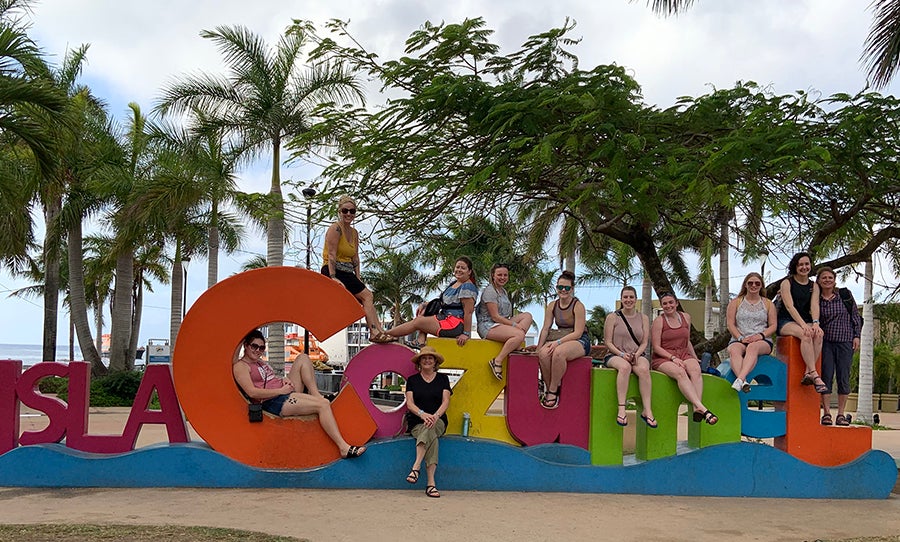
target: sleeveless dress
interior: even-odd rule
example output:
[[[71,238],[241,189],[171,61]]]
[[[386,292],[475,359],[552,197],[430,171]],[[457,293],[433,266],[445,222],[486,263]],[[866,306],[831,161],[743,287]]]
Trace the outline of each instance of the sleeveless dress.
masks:
[[[686,319],[682,316],[680,312],[676,312],[681,324],[677,327],[671,327],[665,315],[660,316],[663,320],[663,327],[660,339],[660,347],[681,359],[693,358],[694,356],[689,348],[690,332]],[[654,350],[654,355],[652,361],[652,369],[656,370],[664,363],[672,361],[668,358],[660,357]]]

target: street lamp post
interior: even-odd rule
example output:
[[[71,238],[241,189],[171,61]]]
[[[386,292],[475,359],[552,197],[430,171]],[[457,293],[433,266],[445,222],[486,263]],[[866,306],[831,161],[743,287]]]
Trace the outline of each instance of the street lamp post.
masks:
[[[181,261],[183,272],[183,298],[182,317],[182,321],[186,313],[187,295],[187,288],[188,268],[191,260],[190,257],[183,257]]]
[[[316,194],[316,190],[310,186],[301,191],[302,195],[307,199],[306,242],[306,269],[310,270],[311,264],[311,200]],[[310,343],[309,338],[309,332],[305,325],[304,328],[304,353],[309,354]]]

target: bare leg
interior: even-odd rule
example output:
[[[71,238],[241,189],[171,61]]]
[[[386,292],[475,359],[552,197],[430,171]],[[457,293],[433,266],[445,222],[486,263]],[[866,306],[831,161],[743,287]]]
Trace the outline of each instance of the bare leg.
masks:
[[[701,396],[697,394],[697,391],[687,371],[673,362],[664,362],[657,369],[675,380],[682,394],[688,402],[692,405],[695,412],[704,412],[707,410],[701,400]]]
[[[760,340],[747,345],[746,352],[742,369],[741,379],[746,380],[747,375],[754,369],[758,361],[759,356],[765,355],[771,353],[771,347],[766,341]]]
[[[801,327],[795,322],[789,322],[784,325],[781,330],[781,334],[796,337],[801,341],[800,348],[807,375],[815,375],[816,385],[825,383],[819,376],[816,370],[816,363],[821,353],[822,347],[822,336],[819,334],[814,336],[806,335]]]
[[[508,325],[503,324],[492,327],[487,333],[485,338],[495,341],[503,343],[501,350],[497,356],[493,359],[494,365],[499,365],[514,350],[520,346],[524,339],[526,333],[522,330]],[[494,369],[496,373],[499,370],[502,374],[502,369]]]
[[[342,437],[329,402],[324,397],[314,397],[310,395],[295,392],[291,394],[283,406],[281,414],[287,416],[317,414],[319,422],[325,432],[338,447],[342,457],[346,456],[350,446]],[[366,447],[361,447],[363,452]]]
[[[366,322],[370,330],[374,330],[375,334],[383,333],[382,325],[377,315],[374,305],[374,300],[372,292],[367,287],[355,295],[356,299],[360,301],[364,309]]]
[[[843,394],[838,394],[838,415],[845,414],[845,409],[848,396]]]
[[[552,353],[550,367],[550,377],[547,383],[547,390],[554,392],[558,391],[562,379],[566,371],[568,361],[576,359],[585,355],[583,347],[580,342],[570,341],[557,346]]]
[[[637,376],[642,404],[643,409],[642,413],[646,418],[654,419],[651,403],[652,391],[652,384],[649,361],[644,357],[638,357],[632,368],[632,372]]]
[[[305,354],[299,354],[293,364],[288,376],[294,386],[295,391],[301,393],[307,390],[310,395],[316,397],[322,397],[317,387],[315,379],[315,372],[310,358]]]
[[[728,345],[727,350],[729,352],[731,369],[736,378],[743,380],[747,373],[744,370],[744,358],[745,346],[741,343],[737,342]]]
[[[625,409],[627,389],[629,382],[629,378],[632,372],[632,367],[630,363],[620,356],[614,356],[606,362],[607,367],[613,368],[617,371],[616,386],[618,405],[617,417],[622,418],[626,417],[626,407]]]
[[[432,316],[419,316],[408,322],[396,326],[384,332],[394,337],[400,337],[405,336],[415,331],[420,331],[437,336],[440,330],[439,324],[436,318]]]

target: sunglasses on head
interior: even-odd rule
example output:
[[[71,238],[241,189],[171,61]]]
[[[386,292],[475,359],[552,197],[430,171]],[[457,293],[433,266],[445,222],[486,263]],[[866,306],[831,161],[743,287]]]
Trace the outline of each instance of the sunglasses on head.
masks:
[[[248,345],[248,346],[250,350],[262,352],[266,350],[266,345],[264,344],[260,345],[255,343],[252,343]]]
[[[572,290],[572,286],[568,285],[563,285],[559,284],[555,287],[560,291],[570,291]]]
[[[355,215],[358,209],[354,208],[343,208],[339,210],[342,214],[346,214]]]

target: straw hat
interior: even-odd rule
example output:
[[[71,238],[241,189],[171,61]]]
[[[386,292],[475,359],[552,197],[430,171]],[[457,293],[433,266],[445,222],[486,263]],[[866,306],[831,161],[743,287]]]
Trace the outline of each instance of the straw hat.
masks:
[[[444,360],[443,356],[436,351],[433,347],[429,346],[423,346],[420,350],[411,360],[418,368],[419,364],[419,361],[421,357],[426,355],[430,355],[434,357],[436,366],[442,364]]]

